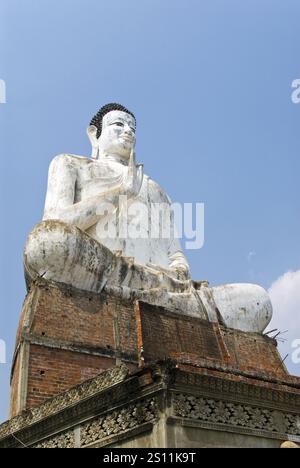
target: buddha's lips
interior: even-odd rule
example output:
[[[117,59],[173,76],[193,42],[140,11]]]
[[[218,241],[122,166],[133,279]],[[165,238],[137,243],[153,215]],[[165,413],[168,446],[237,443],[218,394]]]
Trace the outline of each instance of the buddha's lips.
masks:
[[[121,134],[120,139],[122,139],[128,142],[133,143],[133,138],[127,135],[122,135]]]

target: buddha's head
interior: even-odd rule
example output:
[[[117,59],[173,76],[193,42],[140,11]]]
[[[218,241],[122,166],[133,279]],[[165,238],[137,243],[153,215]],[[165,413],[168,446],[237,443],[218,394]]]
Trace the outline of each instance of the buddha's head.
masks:
[[[135,144],[135,137],[136,121],[134,115],[124,107],[122,105],[115,103],[104,105],[93,118],[87,131],[93,150],[92,157],[97,158],[100,156],[114,155],[119,157],[124,160],[129,160],[131,151]]]

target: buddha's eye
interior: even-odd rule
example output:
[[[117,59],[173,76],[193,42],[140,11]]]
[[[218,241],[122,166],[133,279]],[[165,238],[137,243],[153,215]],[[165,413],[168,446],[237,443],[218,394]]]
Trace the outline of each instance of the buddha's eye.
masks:
[[[122,127],[120,126],[124,126],[125,125],[121,122],[114,122],[113,125],[116,125]]]

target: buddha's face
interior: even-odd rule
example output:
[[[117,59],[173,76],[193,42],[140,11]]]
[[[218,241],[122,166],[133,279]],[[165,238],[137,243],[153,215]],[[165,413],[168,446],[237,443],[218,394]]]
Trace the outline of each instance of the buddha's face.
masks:
[[[127,113],[115,110],[109,112],[103,117],[102,126],[102,132],[98,141],[99,149],[100,153],[117,155],[124,159],[129,159],[132,148],[135,146],[135,121],[133,117]]]

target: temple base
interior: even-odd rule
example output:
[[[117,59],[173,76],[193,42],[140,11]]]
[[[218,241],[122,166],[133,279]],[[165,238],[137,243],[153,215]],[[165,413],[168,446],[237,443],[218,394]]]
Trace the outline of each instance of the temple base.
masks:
[[[0,447],[79,448],[92,447],[162,447],[192,448],[204,447],[278,447],[286,440],[300,442],[300,379],[288,374],[277,351],[276,342],[261,334],[240,332],[208,321],[179,314],[143,302],[119,300],[106,294],[95,294],[40,279],[33,283],[24,304],[18,333],[12,373],[11,398],[11,420],[0,426]]]
[[[184,448],[188,449],[201,448],[279,448],[284,441],[300,442],[300,396],[299,387],[300,379],[282,381],[265,378],[252,378],[241,372],[237,374],[227,368],[215,370],[211,367],[197,366],[166,359],[132,372],[124,365],[114,367],[102,373],[97,377],[78,386],[5,423],[0,426],[0,448],[22,447],[39,448],[100,448],[104,447],[133,448]]]
[[[182,314],[178,314],[140,301],[130,300],[122,300],[104,293],[97,294],[80,290],[40,279],[32,284],[24,304],[18,332],[12,371],[11,390],[11,417],[15,416],[25,410],[32,408],[113,366],[124,363],[131,371],[140,367],[165,358],[173,358],[181,362],[222,372],[227,369],[236,374],[243,372],[253,378],[292,381],[286,370],[277,350],[275,341],[265,336],[255,333],[247,333],[221,326],[218,322],[211,322]]]

